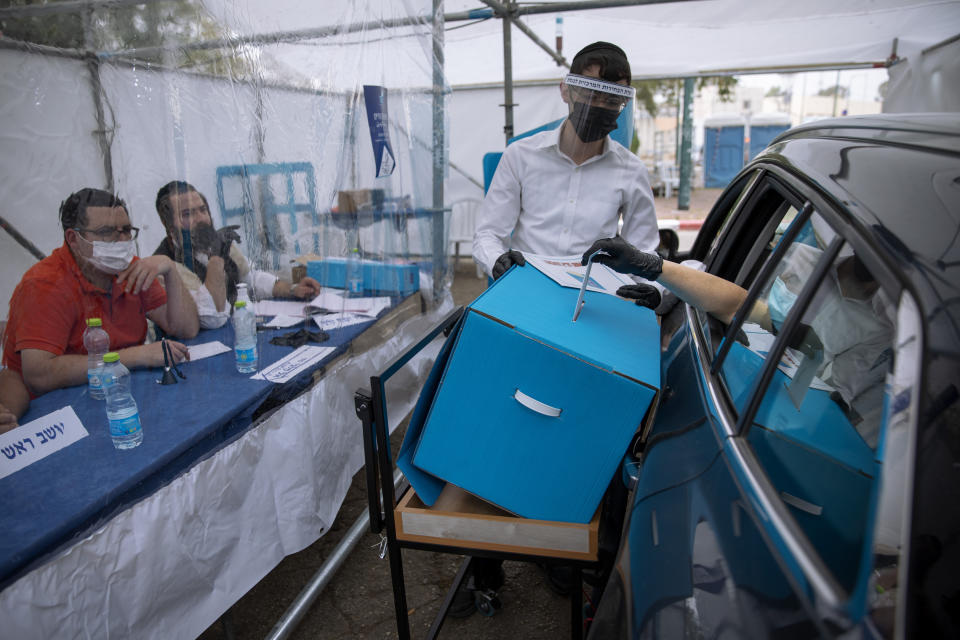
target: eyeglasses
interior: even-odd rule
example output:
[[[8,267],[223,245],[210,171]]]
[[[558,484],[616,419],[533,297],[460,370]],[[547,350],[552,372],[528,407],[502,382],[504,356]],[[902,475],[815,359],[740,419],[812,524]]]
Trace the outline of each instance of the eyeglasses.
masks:
[[[95,229],[83,228],[75,227],[74,230],[84,233],[89,233],[104,241],[116,242],[122,240],[132,240],[137,238],[140,229],[129,225],[121,227],[114,227],[106,226]]]
[[[593,106],[598,106],[606,109],[621,112],[628,101],[622,97],[589,90],[571,86],[569,88],[575,100]]]

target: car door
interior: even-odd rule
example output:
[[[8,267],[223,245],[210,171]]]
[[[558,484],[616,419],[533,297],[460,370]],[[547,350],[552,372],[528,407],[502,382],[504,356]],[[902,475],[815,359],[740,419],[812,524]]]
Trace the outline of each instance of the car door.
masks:
[[[722,195],[695,246],[709,270],[750,290],[747,302],[729,327],[683,304],[663,318],[663,394],[654,425],[647,436],[617,568],[596,620],[597,638],[616,631],[631,637],[673,637],[688,633],[750,637],[832,635],[862,617],[876,555],[871,552],[873,515],[876,511],[884,392],[894,342],[891,319],[897,292],[868,287],[877,299],[871,309],[886,320],[873,330],[840,339],[827,330],[848,326],[837,320],[837,268],[846,275],[855,256],[862,260],[857,273],[878,279],[876,255],[858,251],[836,231],[840,219],[822,198],[777,167],[761,167],[745,174]],[[858,386],[857,367],[869,359],[874,371],[870,384]],[[839,374],[824,369],[826,348]],[[767,316],[753,314],[754,307],[764,307]]]

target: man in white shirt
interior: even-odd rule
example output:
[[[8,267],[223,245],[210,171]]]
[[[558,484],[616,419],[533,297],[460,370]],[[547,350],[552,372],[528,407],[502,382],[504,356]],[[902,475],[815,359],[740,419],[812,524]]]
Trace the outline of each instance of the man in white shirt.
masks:
[[[294,285],[268,272],[250,269],[244,256],[233,243],[240,240],[233,227],[214,230],[207,199],[190,184],[182,181],[173,181],[160,188],[156,200],[156,208],[168,235],[153,253],[168,256],[177,263],[179,274],[195,300],[202,328],[214,328],[222,326],[229,319],[232,303],[236,298],[236,285],[244,281],[252,289],[255,299],[294,297],[310,300],[320,293],[320,283],[307,276]]]
[[[598,237],[617,236],[619,219],[624,219],[620,233],[631,245],[652,253],[660,242],[647,170],[640,159],[607,135],[616,128],[616,118],[635,91],[630,85],[631,70],[623,50],[611,43],[597,42],[582,49],[573,59],[570,73],[559,86],[562,100],[568,105],[569,116],[559,128],[522,139],[507,146],[479,211],[473,247],[474,260],[489,274],[497,278],[514,264],[526,264],[520,251],[553,256],[580,254]]]

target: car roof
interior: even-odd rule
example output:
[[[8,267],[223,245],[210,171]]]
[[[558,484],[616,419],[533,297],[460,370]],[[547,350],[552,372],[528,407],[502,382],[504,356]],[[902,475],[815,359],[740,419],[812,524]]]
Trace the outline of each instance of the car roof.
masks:
[[[822,120],[801,125],[779,135],[756,160],[775,163],[815,184],[866,233],[868,241],[893,260],[896,270],[911,284],[931,333],[927,348],[960,359],[960,238],[960,114],[930,113],[926,114],[883,114]]]

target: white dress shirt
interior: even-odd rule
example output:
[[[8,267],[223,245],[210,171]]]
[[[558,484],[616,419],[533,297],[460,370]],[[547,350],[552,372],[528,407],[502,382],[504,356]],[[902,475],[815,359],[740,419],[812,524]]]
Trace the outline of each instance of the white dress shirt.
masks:
[[[217,328],[224,325],[229,319],[232,311],[229,304],[225,304],[223,310],[217,310],[213,297],[199,277],[187,267],[181,263],[176,263],[178,273],[196,303],[201,329]],[[245,258],[237,248],[235,244],[230,247],[230,256],[237,265],[241,281],[245,282],[254,294],[254,299],[259,300],[272,298],[274,286],[278,278],[274,275],[267,272],[250,269]]]
[[[581,254],[597,239],[611,237],[617,234],[619,217],[623,217],[622,237],[640,250],[654,252],[659,244],[658,228],[647,170],[641,160],[616,141],[606,138],[603,152],[579,165],[559,150],[560,127],[518,140],[506,147],[489,189],[479,208],[473,246],[473,258],[489,275],[497,258],[509,249],[553,256]]]

